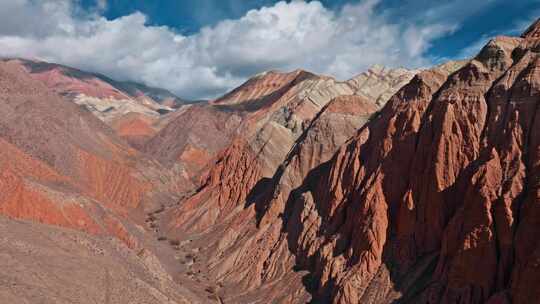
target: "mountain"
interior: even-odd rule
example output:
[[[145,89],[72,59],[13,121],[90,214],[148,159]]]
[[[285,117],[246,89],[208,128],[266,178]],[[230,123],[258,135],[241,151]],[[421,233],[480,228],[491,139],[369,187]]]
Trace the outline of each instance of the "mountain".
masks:
[[[2,62],[0,66],[0,86],[3,90],[0,94],[0,138],[2,145],[3,174],[11,177],[3,179],[5,190],[2,197],[13,203],[12,215],[36,217],[43,221],[49,211],[45,208],[31,207],[35,202],[31,199],[25,200],[24,196],[31,192],[46,193],[54,201],[69,201],[77,208],[83,205],[75,200],[65,200],[61,196],[70,197],[81,195],[88,199],[89,205],[94,205],[96,201],[102,206],[123,213],[153,204],[150,197],[154,191],[163,190],[170,186],[177,191],[178,186],[167,183],[176,175],[165,170],[154,161],[146,157],[127,145],[115,132],[92,114],[47,88],[43,83],[29,76],[17,62]],[[163,181],[156,181],[152,175],[162,176]],[[21,191],[27,187],[33,191]],[[4,201],[3,207],[7,208],[8,204]],[[61,203],[61,207],[67,207],[66,203]],[[70,220],[68,215],[64,214],[66,220]]]
[[[286,247],[258,249],[279,236],[281,226],[277,223],[263,229],[256,229],[257,220],[264,210],[262,202],[266,193],[288,162],[294,163],[283,178],[300,179],[314,166],[329,159],[336,149],[351,136],[381,108],[377,102],[384,104],[385,100],[378,97],[399,90],[399,86],[390,84],[409,81],[416,72],[401,69],[388,73],[397,77],[376,77],[390,83],[384,86],[376,81],[339,82],[330,77],[320,76],[300,70],[289,73],[270,72],[256,76],[234,90],[204,107],[233,119],[236,124],[229,129],[221,127],[221,134],[228,130],[229,142],[221,143],[223,148],[203,167],[200,180],[202,185],[194,195],[181,202],[179,207],[168,213],[165,220],[168,224],[170,238],[179,238],[188,234],[193,241],[185,246],[198,249],[197,259],[201,261],[193,266],[196,271],[208,272],[214,281],[224,285],[223,291],[226,302],[243,303],[269,297],[276,299],[283,297],[284,301],[302,301],[308,297],[303,291],[301,277],[291,271],[294,265],[293,260]],[[263,278],[261,274],[263,266],[268,253],[275,250],[284,254],[281,265],[273,269],[279,278]],[[196,128],[204,131],[191,141],[202,146],[209,128]],[[286,181],[280,191],[287,191],[286,187],[294,188],[296,181]],[[373,99],[355,94],[361,90],[372,93]],[[170,151],[165,143],[152,145]],[[372,75],[385,69],[374,69],[367,75]],[[293,154],[297,151],[301,151],[300,157]],[[263,284],[267,279],[273,283]],[[240,295],[234,290],[243,290]],[[167,127],[176,125],[174,121]],[[162,132],[170,131],[165,127]]]
[[[368,72],[346,82],[340,82],[330,77],[316,75],[302,70],[285,73],[272,71],[255,76],[222,97],[205,104],[193,105],[171,114],[170,122],[145,145],[144,152],[157,156],[163,163],[180,162],[188,165],[188,172],[195,178],[199,176],[208,163],[216,157],[217,153],[234,145],[233,142],[244,141],[251,153],[268,153],[273,154],[261,158],[273,159],[266,169],[267,175],[271,173],[289,150],[293,143],[316,115],[332,98],[343,95],[363,95],[359,92],[363,90],[371,94],[368,98],[390,95],[411,79],[415,72],[402,69],[395,70],[380,68]],[[383,101],[379,100],[379,106]]]
[[[29,76],[41,82],[51,90],[86,108],[101,120],[111,126],[125,139],[136,148],[140,148],[143,144],[159,130],[159,120],[165,115],[184,105],[199,102],[185,100],[164,89],[156,88],[133,82],[125,82],[117,81],[100,74],[86,72],[66,66],[47,62],[22,59],[4,59],[3,62],[9,62],[22,66]]]
[[[0,251],[0,302],[109,303],[460,303],[517,304],[534,302],[538,297],[540,246],[537,236],[540,231],[540,21],[535,22],[521,37],[495,37],[471,60],[450,62],[424,70],[389,69],[376,65],[346,82],[302,70],[285,73],[274,71],[259,74],[216,100],[172,108],[174,96],[164,91],[51,64],[15,59],[0,61]]]
[[[333,150],[380,108],[375,102],[356,94],[360,86],[299,70],[289,73],[270,72],[257,76],[223,97],[211,102],[184,106],[173,112],[158,116],[151,113],[154,103],[141,103],[129,90],[100,77],[61,66],[17,60],[5,60],[0,63],[0,143],[3,148],[0,152],[0,190],[0,221],[15,231],[14,239],[27,232],[32,251],[26,259],[18,259],[18,247],[6,247],[3,252],[11,256],[21,268],[35,267],[30,261],[38,257],[37,252],[68,257],[83,267],[80,279],[90,286],[94,286],[99,275],[92,264],[101,265],[110,270],[102,275],[127,287],[126,297],[144,298],[151,289],[159,297],[197,303],[207,297],[205,289],[214,282],[203,272],[196,272],[187,252],[197,252],[194,239],[185,245],[181,237],[167,233],[169,217],[190,204],[177,207],[179,198],[193,188],[198,176],[203,180],[218,169],[213,167],[214,162],[238,149],[248,157],[260,150],[259,162],[267,162],[264,173],[272,173],[311,123],[329,136],[332,127],[344,132],[333,136]],[[65,231],[64,235],[55,239],[59,244],[70,244],[72,238],[94,244],[90,250],[108,252],[91,260],[87,260],[88,249],[76,244],[73,251],[66,255],[55,251],[55,247],[34,241],[33,229],[40,229],[47,235]],[[94,106],[109,102],[117,109],[103,112],[80,103],[81,98],[92,101]],[[37,271],[47,277],[60,260],[50,258]],[[22,287],[32,281],[25,271],[8,279]],[[142,281],[143,290],[133,290],[125,279],[129,272]],[[37,284],[35,299],[46,299],[51,296],[47,287]],[[64,284],[71,291],[74,286],[60,279],[51,281],[52,290]],[[218,299],[223,288],[213,286],[211,297]],[[88,290],[88,299],[99,301],[100,293]],[[211,224],[219,223],[230,211],[224,210]],[[215,185],[205,184],[198,193],[208,193]],[[1,291],[8,297],[17,296],[14,288]],[[398,88],[379,85],[381,93]],[[403,74],[410,79],[416,73],[403,70]],[[187,288],[171,292],[176,283]],[[118,255],[130,258],[122,263],[117,260]],[[113,263],[118,263],[118,273],[112,273]],[[80,294],[69,291],[72,297],[83,298]],[[123,298],[111,291],[108,297]],[[156,277],[157,281],[147,280],[148,276]],[[126,108],[124,103],[137,105]],[[103,240],[112,237],[113,243]],[[167,237],[171,243],[162,243]]]
[[[41,61],[28,60],[24,59],[13,59],[21,64],[32,74],[62,95],[74,96],[84,94],[90,97],[102,98],[109,97],[120,99],[126,98],[140,100],[143,105],[145,100],[172,108],[176,108],[185,104],[196,103],[201,101],[192,101],[180,98],[168,90],[160,88],[152,87],[139,83],[128,81],[118,81],[101,74],[88,72],[63,65]]]
[[[349,87],[351,82],[343,84],[300,71],[289,75],[264,74],[252,80],[212,104],[228,111],[239,111],[244,115],[229,144],[208,167],[202,177],[202,187],[168,215],[169,234],[175,236],[189,235],[201,261],[193,267],[209,273],[212,280],[227,287],[222,291],[227,302],[242,303],[265,300],[280,303],[302,303],[310,300],[320,303],[528,303],[537,296],[538,272],[536,268],[540,248],[535,238],[538,228],[540,145],[538,66],[539,27],[537,22],[521,37],[496,37],[471,61],[453,62],[420,72],[404,86],[378,111],[377,100]],[[272,85],[276,79],[284,79],[283,84]],[[325,119],[332,113],[341,118]]]
[[[110,303],[124,303],[128,298],[163,304],[164,299],[174,299],[175,303],[201,303],[199,296],[181,288],[172,276],[165,261],[174,260],[172,249],[158,250],[162,246],[145,220],[148,213],[178,199],[179,195],[190,187],[181,170],[163,167],[156,161],[133,149],[108,126],[88,111],[50,89],[43,82],[32,77],[23,66],[14,61],[2,61],[0,65],[0,228],[2,235],[0,254],[4,257],[0,274],[0,303],[7,303],[14,299],[18,301],[68,303],[75,301],[82,303],[103,302],[101,290],[108,290],[105,297],[110,299]]]

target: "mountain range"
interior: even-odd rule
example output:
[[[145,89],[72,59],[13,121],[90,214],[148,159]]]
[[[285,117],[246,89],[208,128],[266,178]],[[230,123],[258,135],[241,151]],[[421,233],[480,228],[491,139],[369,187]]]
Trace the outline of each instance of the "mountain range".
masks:
[[[519,37],[498,36],[490,40],[475,57],[418,70],[392,69],[377,65],[345,82],[299,69],[291,72],[270,71],[255,76],[219,98],[206,101],[187,101],[168,91],[47,62],[23,59],[2,59],[0,67],[0,303],[324,303],[345,304],[368,303],[460,303],[517,304],[538,302],[540,277],[540,124],[540,21],[536,22]]]

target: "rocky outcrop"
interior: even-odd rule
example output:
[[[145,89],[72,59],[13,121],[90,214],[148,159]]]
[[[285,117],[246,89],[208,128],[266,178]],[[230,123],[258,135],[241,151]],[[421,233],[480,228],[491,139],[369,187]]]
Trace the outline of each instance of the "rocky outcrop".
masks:
[[[369,100],[373,100],[379,106],[383,106],[387,100],[389,100],[395,92],[408,83],[415,74],[419,72],[418,70],[409,70],[401,68],[397,69],[389,69],[379,65],[374,65],[365,72],[349,80],[348,83],[357,89],[355,93],[357,95],[363,96]]]
[[[379,112],[375,101],[366,108],[366,96],[357,89],[347,94],[340,87],[338,95],[359,95],[354,97],[331,97],[334,88],[321,91],[320,83],[328,80],[310,77],[294,84],[277,99],[263,99],[255,108],[238,100],[239,92],[230,93],[229,108],[255,110],[243,120],[239,134],[219,156],[203,179],[203,186],[171,215],[171,233],[191,233],[214,279],[230,284],[232,290],[242,290],[241,295],[231,292],[227,298],[233,302],[264,298],[279,302],[302,302],[311,297],[317,303],[526,303],[536,296],[538,247],[534,238],[538,225],[535,206],[539,200],[539,145],[538,50],[538,26],[534,25],[520,38],[498,37],[489,42],[473,60],[448,64],[420,72],[394,95]],[[270,290],[285,290],[294,297],[283,299]],[[311,88],[298,95],[292,93],[301,85]]]
[[[208,269],[215,279],[232,285],[231,290],[245,290],[242,295],[231,293],[226,300],[234,302],[255,299],[263,294],[277,300],[284,295],[275,290],[286,289],[291,296],[284,301],[302,302],[310,297],[302,289],[302,278],[290,270],[295,265],[295,260],[281,234],[282,222],[273,220],[279,217],[292,190],[301,185],[312,168],[329,160],[338,147],[343,143],[380,108],[374,101],[355,94],[360,88],[347,82],[338,82],[331,78],[318,76],[302,71],[295,71],[288,74],[279,74],[272,72],[260,75],[213,103],[213,107],[238,114],[241,119],[229,146],[217,155],[201,178],[202,186],[194,195],[182,202],[179,208],[169,215],[171,235],[184,235],[188,233],[197,236],[194,245],[201,248],[200,256],[207,261]],[[264,214],[272,219],[257,227]],[[374,95],[377,90],[382,95],[392,88],[370,90]]]
[[[537,68],[536,37],[527,34],[522,38],[496,37],[471,61],[455,72],[439,68],[422,72],[390,99],[379,115],[370,122],[334,155],[330,162],[314,169],[310,174],[316,176],[297,189],[295,195],[285,208],[285,233],[289,247],[296,256],[297,267],[310,271],[313,294],[316,300],[335,303],[457,303],[527,303],[535,293],[521,288],[539,282],[530,263],[535,259],[536,243],[530,238],[536,228],[534,205],[538,200],[538,127]],[[271,214],[268,223],[276,216]]]

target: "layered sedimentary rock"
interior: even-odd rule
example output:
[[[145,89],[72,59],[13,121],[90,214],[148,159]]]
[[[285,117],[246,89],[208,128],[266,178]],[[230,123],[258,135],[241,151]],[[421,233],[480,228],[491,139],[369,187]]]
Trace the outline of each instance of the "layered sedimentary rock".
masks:
[[[379,97],[393,93],[399,88],[398,84],[411,78],[415,72],[402,69],[395,70],[376,68],[347,82],[339,82],[329,77],[321,76],[299,70],[290,73],[268,72],[256,76],[228,94],[207,104],[187,107],[171,114],[170,122],[145,145],[144,151],[157,156],[164,163],[180,163],[185,166],[191,166],[187,169],[193,177],[197,177],[202,169],[212,167],[209,161],[214,159],[217,153],[242,140],[249,142],[251,153],[257,153],[263,145],[275,149],[276,156],[261,157],[261,159],[275,158],[272,164],[267,164],[266,175],[271,175],[295,140],[307,126],[321,108],[334,97],[343,95],[367,95]],[[264,142],[266,137],[274,137],[273,141],[281,143],[268,145]],[[363,89],[367,94],[360,94]]]
[[[535,50],[538,43],[533,34],[520,38],[498,37],[490,42],[476,58],[454,73],[438,69],[420,73],[389,101],[378,117],[368,124],[325,165],[316,169],[317,179],[298,189],[297,198],[288,202],[284,214],[288,246],[295,254],[298,267],[310,270],[314,297],[322,301],[336,303],[479,303],[527,303],[535,293],[524,287],[539,282],[531,262],[535,259],[536,243],[529,236],[538,228],[534,206],[538,201],[538,120],[537,64],[539,57]]]
[[[213,103],[211,107],[234,113],[239,117],[239,124],[232,132],[229,145],[216,156],[215,164],[210,164],[208,171],[202,178],[202,190],[184,204],[177,220],[179,226],[184,217],[194,223],[189,225],[193,230],[197,227],[206,228],[213,224],[218,217],[223,217],[246,200],[252,187],[259,182],[264,183],[264,179],[269,179],[284,160],[295,143],[323,107],[335,97],[353,95],[359,89],[347,83],[338,82],[331,78],[318,76],[304,71],[296,71],[286,74],[270,72],[257,76]],[[373,101],[368,107],[373,112],[378,108]],[[207,215],[193,216],[192,211],[205,213]],[[201,208],[201,203],[210,205],[206,208]],[[219,208],[210,208],[214,204],[218,204]],[[220,146],[223,146],[229,142],[223,141]]]
[[[230,284],[230,290],[245,290],[242,295],[231,293],[227,301],[238,302],[250,301],[262,295],[286,302],[302,302],[310,297],[303,290],[301,277],[292,271],[294,259],[285,243],[279,243],[282,222],[273,220],[267,225],[257,228],[257,224],[268,211],[272,197],[284,204],[291,190],[299,186],[312,168],[329,159],[340,145],[356,132],[380,107],[376,102],[379,96],[399,88],[392,86],[376,85],[366,81],[356,86],[351,82],[338,82],[331,78],[318,76],[301,70],[286,74],[271,72],[260,75],[213,103],[216,108],[239,114],[241,121],[229,145],[216,156],[201,179],[203,185],[196,194],[181,203],[180,208],[170,215],[171,234],[195,233],[201,242],[195,241],[194,245],[202,248],[200,255],[207,259],[206,268],[216,280]],[[400,79],[411,78],[415,72],[399,70]],[[374,95],[373,99],[355,94],[361,89]],[[273,255],[278,261],[266,260]],[[372,89],[361,85],[374,85]]]
[[[77,105],[67,102],[49,90],[41,83],[32,79],[25,74],[21,67],[13,63],[6,63],[1,66],[0,86],[2,90],[0,94],[1,104],[0,136],[29,155],[49,165],[61,174],[78,182],[80,186],[97,197],[117,206],[136,206],[140,204],[145,186],[143,181],[139,181],[130,168],[136,152],[122,143],[114,133],[88,112],[81,111]]]
[[[40,82],[29,77],[25,70],[16,62],[0,63],[0,114],[1,172],[2,198],[0,208],[4,214],[14,217],[35,220],[46,223],[79,229],[93,233],[110,233],[124,239],[129,238],[113,215],[125,216],[135,210],[151,208],[160,202],[154,199],[158,193],[178,192],[182,185],[181,176],[166,170],[154,161],[145,158],[128,146],[109,128],[90,113],[57,95]]]
[[[147,141],[149,141],[159,130],[158,123],[158,119],[144,114],[134,112],[130,112],[115,119],[110,122],[111,127],[115,130],[117,135],[124,139],[133,147],[139,150],[143,148]]]
[[[136,83],[115,81],[103,75],[86,72],[69,67],[45,62],[17,59],[5,61],[21,64],[31,77],[38,80],[50,89],[59,94],[67,97],[77,103],[87,108],[102,120],[109,121],[131,112],[139,113],[151,116],[158,116],[162,113],[168,112],[173,109],[166,105],[182,103],[180,99],[166,90],[144,86]]]
[[[62,227],[54,228],[0,218],[3,267],[14,273],[0,276],[0,294],[7,299],[15,299],[31,284],[36,292],[23,294],[26,301],[55,298],[49,291],[68,286],[64,294],[100,302],[143,301],[161,303],[203,302],[201,291],[210,302],[241,303],[477,303],[529,303],[538,297],[540,246],[536,236],[540,229],[540,71],[540,27],[537,22],[519,38],[496,37],[471,61],[453,62],[424,71],[388,70],[377,66],[345,83],[300,70],[289,73],[268,72],[257,76],[219,99],[203,104],[186,106],[155,121],[143,112],[124,114],[107,121],[115,131],[88,112],[57,95],[43,79],[39,80],[17,61],[0,62],[0,215]],[[47,286],[23,270],[35,266],[31,259],[47,259],[39,265],[39,275],[50,276],[48,270],[59,266],[55,254],[70,261],[61,269],[85,268],[74,275],[91,286],[105,286],[104,293],[88,287],[83,294],[70,282],[53,281]],[[57,247],[32,239],[31,229],[43,230]],[[195,179],[201,181],[194,193],[179,202],[174,196],[192,187]],[[179,290],[175,280],[195,290],[207,283],[206,291]],[[122,294],[106,288],[118,281],[126,289]],[[97,85],[100,100],[114,94]],[[127,145],[124,139],[153,157],[145,156]],[[70,247],[69,253],[57,253],[58,246]],[[63,228],[81,230],[83,235]]]
[[[411,76],[419,71],[410,71],[402,68],[396,69],[390,69],[380,65],[374,65],[367,71],[349,80],[348,83],[357,89],[355,94],[362,96],[370,100],[374,100],[378,106],[382,106],[393,94],[411,80]]]
[[[171,216],[171,233],[191,232],[207,263],[206,268],[216,279],[243,293],[230,292],[228,299],[233,302],[254,301],[261,297],[284,303],[305,301],[310,298],[323,303],[527,303],[538,296],[535,286],[539,283],[537,264],[539,248],[535,236],[539,226],[536,206],[540,200],[539,179],[540,156],[539,93],[538,25],[533,25],[521,38],[498,37],[489,42],[475,58],[468,62],[452,63],[421,72],[395,94],[377,114],[368,115],[378,108],[357,110],[331,97],[318,104],[312,97],[321,79],[308,78],[297,85],[314,84],[315,88],[298,99],[293,86],[281,97],[255,104],[273,114],[255,112],[252,127],[242,131],[219,156],[203,179],[203,187]],[[348,127],[334,118],[325,124],[325,117],[333,110],[354,113],[355,122]],[[231,108],[254,109],[239,100],[241,93],[233,92],[229,97]],[[347,137],[336,140],[335,135],[348,132],[352,137],[339,148]],[[370,120],[362,127],[361,115]]]
[[[30,77],[39,81],[51,90],[85,108],[110,126],[125,139],[136,148],[140,148],[144,143],[160,130],[160,121],[165,115],[174,111],[178,108],[193,102],[181,99],[169,91],[132,82],[124,82],[116,81],[100,74],[91,73],[61,65],[38,61],[19,59],[6,59],[2,61],[20,65],[27,72]]]
[[[4,262],[0,276],[0,302],[40,302],[121,303],[142,301],[148,303],[204,303],[205,301],[178,286],[170,260],[174,260],[172,249],[159,244],[153,230],[147,228],[143,221],[148,212],[175,201],[181,192],[192,187],[180,171],[162,166],[156,161],[134,150],[109,127],[92,114],[47,87],[44,83],[35,79],[16,60],[0,63],[0,228],[2,235],[0,253]],[[115,290],[102,288],[113,285]],[[201,286],[198,293],[205,293]],[[19,220],[29,221],[23,225]]]

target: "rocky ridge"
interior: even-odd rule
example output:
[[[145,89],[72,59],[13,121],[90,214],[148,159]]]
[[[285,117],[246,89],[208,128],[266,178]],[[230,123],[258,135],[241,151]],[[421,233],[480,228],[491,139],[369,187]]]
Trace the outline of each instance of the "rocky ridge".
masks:
[[[277,249],[270,246],[279,236],[281,227],[277,223],[263,229],[257,229],[255,220],[262,215],[266,206],[261,202],[267,191],[278,179],[281,170],[287,167],[284,162],[292,162],[283,179],[282,185],[284,193],[296,186],[312,167],[328,160],[337,148],[351,136],[381,107],[374,100],[354,94],[362,88],[326,77],[317,76],[303,71],[295,71],[286,75],[270,72],[252,79],[242,86],[214,102],[212,106],[239,114],[241,121],[230,144],[215,157],[214,163],[201,177],[203,185],[196,194],[181,203],[178,209],[167,215],[171,235],[181,237],[187,234],[196,236],[193,245],[201,249],[199,256],[208,262],[198,264],[218,282],[227,282],[232,290],[239,289],[246,291],[241,295],[228,294],[224,301],[241,302],[256,299],[257,294],[279,298],[284,295],[277,292],[281,288],[287,289],[285,301],[300,301],[309,297],[298,287],[302,285],[301,277],[285,269],[292,269],[294,260],[284,245]],[[280,262],[276,265],[272,276],[262,277],[266,257],[274,250],[280,251]],[[382,85],[371,88],[363,88],[366,92],[388,94],[388,90],[397,90],[396,86]],[[403,78],[412,78],[415,72],[402,71],[398,73]],[[301,150],[300,155],[295,155],[297,148]]]
[[[169,91],[132,82],[122,82],[114,80],[103,75],[87,72],[61,65],[40,61],[20,59],[6,59],[2,61],[20,65],[27,72],[30,77],[43,83],[46,87],[85,108],[107,124],[115,129],[120,136],[125,139],[136,148],[140,148],[143,143],[159,131],[161,125],[160,120],[166,115],[187,104],[193,103],[179,98]]]
[[[536,242],[532,239],[537,227],[535,206],[539,199],[538,169],[540,156],[538,114],[538,26],[534,25],[521,37],[498,37],[489,42],[473,60],[445,65],[421,72],[389,99],[388,103],[332,155],[319,152],[321,140],[310,141],[317,128],[317,114],[333,97],[313,108],[312,98],[263,100],[266,108],[286,104],[291,113],[283,120],[257,113],[256,127],[233,140],[232,144],[217,157],[216,164],[209,170],[203,187],[176,210],[171,217],[171,233],[187,232],[200,237],[204,242],[195,243],[206,253],[208,271],[217,279],[244,291],[241,295],[229,294],[227,300],[240,302],[257,299],[257,293],[281,303],[302,302],[308,299],[325,303],[500,303],[525,303],[536,296],[534,285],[539,281],[535,270]],[[236,98],[240,93],[232,92],[231,106],[245,106]],[[313,162],[314,153],[327,156]],[[306,117],[307,125],[295,124],[304,120],[296,117]],[[328,151],[338,147],[327,142]]]
[[[30,281],[36,292],[24,294],[25,301],[61,298],[49,292],[64,283],[68,297],[111,303],[137,299],[153,303],[360,303],[526,303],[537,297],[539,247],[535,237],[539,226],[536,204],[540,199],[539,69],[539,26],[536,22],[520,37],[498,37],[489,42],[476,57],[469,61],[453,62],[424,71],[388,70],[377,66],[345,83],[300,70],[289,73],[270,72],[262,74],[213,102],[187,106],[154,122],[144,113],[132,113],[107,121],[112,129],[87,111],[61,97],[47,83],[33,77],[17,60],[0,62],[0,215],[0,229],[5,229],[0,252],[11,274],[0,276],[0,294],[9,299],[20,297]],[[23,270],[34,266],[43,277],[59,263],[55,255],[71,259],[64,269],[83,268],[77,277],[93,286],[105,286],[104,292],[88,288],[85,296],[70,282],[51,281],[48,287]],[[37,228],[56,245],[32,240]],[[116,293],[105,287],[119,281],[126,292]],[[39,265],[31,262],[37,257],[44,262]],[[198,178],[200,186],[189,192]],[[116,262],[116,272],[109,271]]]

